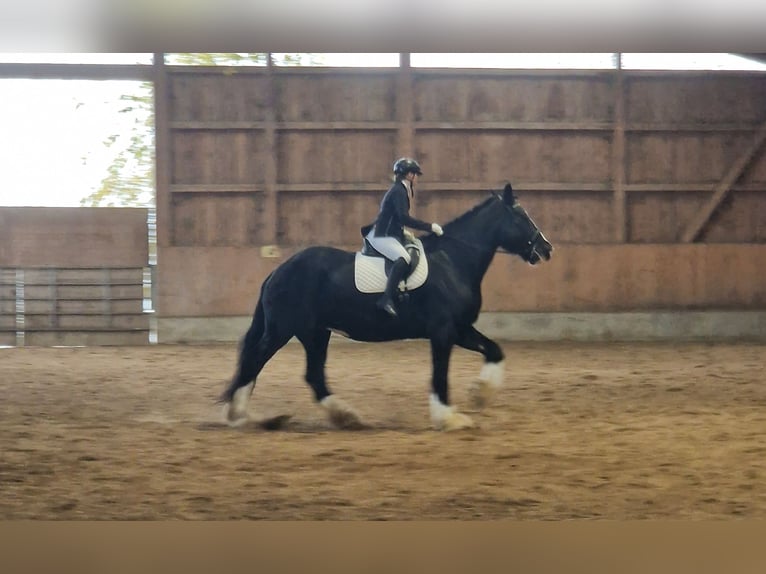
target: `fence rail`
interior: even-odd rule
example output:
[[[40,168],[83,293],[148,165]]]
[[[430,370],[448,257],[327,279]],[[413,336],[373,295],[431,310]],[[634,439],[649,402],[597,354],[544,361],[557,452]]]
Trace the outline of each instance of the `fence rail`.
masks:
[[[135,267],[63,268],[47,267],[43,268],[0,268],[0,345],[48,346],[53,345],[73,346],[80,345],[140,345],[149,343],[151,314],[144,303],[150,299],[147,268]]]

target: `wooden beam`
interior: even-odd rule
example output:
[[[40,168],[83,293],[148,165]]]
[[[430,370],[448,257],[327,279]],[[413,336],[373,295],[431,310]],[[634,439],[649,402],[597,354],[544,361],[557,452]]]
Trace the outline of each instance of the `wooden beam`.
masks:
[[[413,89],[412,74],[410,64],[410,53],[400,53],[400,65],[396,81],[396,117],[398,128],[397,150],[395,154],[397,157],[402,156],[415,156],[414,141],[413,116],[414,101],[413,103]]]
[[[614,87],[613,91],[614,103],[614,122],[611,151],[611,168],[613,187],[613,204],[614,240],[618,243],[625,243],[628,238],[626,216],[625,167],[625,101],[624,78],[622,67],[621,53],[615,54],[616,62],[616,68],[614,74]]]
[[[625,125],[625,130],[629,132],[656,132],[660,133],[669,132],[686,132],[697,133],[720,132],[742,132],[757,131],[760,125],[755,123],[674,123],[662,122],[664,123],[633,123]]]
[[[399,129],[399,122],[353,121],[311,122],[278,122],[274,121],[274,129],[278,131],[315,131],[319,130],[330,131],[346,130],[351,131],[362,131],[367,130],[372,131],[395,130]],[[169,124],[173,130],[264,130],[268,128],[268,121],[176,121]]]
[[[251,183],[241,184],[237,183],[221,184],[205,183],[207,184],[171,184],[170,191],[174,193],[243,193],[262,192],[266,190],[264,184]]]
[[[468,131],[476,130],[517,131],[584,131],[605,132],[614,130],[614,122],[570,122],[490,121],[465,121],[445,122],[412,120],[413,131],[463,130]],[[304,131],[339,130],[368,131],[401,130],[401,121],[316,121],[312,122],[300,121],[292,122],[276,122],[275,127],[276,131]],[[718,124],[635,123],[624,125],[624,132],[654,132],[658,133],[677,132],[701,133],[720,132],[742,132],[757,131],[759,124],[724,123]],[[227,121],[209,121],[181,120],[170,122],[170,128],[174,130],[262,130],[266,128],[266,122],[241,120]]]
[[[387,182],[325,182],[323,183],[293,183],[285,184],[277,183],[275,187],[277,192],[299,193],[305,192],[380,192]],[[518,191],[553,192],[612,192],[612,184],[597,182],[576,182],[572,183],[550,182],[513,182],[514,189]],[[257,183],[238,184],[238,182],[228,184],[172,184],[169,189],[173,193],[262,193],[266,191],[266,185]],[[418,185],[420,190],[482,192],[499,191],[503,188],[503,182],[434,182],[425,180]],[[655,190],[664,190],[659,183]]]
[[[766,139],[766,123],[765,121],[755,135],[749,147],[736,160],[716,188],[712,196],[693,218],[683,233],[681,238],[683,243],[690,243],[696,240],[702,230],[721,203],[735,182],[739,178],[758,152]]]
[[[171,235],[173,218],[171,194],[170,189],[172,177],[171,170],[171,140],[169,130],[170,98],[167,72],[164,62],[164,53],[153,53],[153,85],[155,128],[155,195],[157,239],[158,249],[171,245],[172,239]]]
[[[394,152],[397,158],[403,156],[416,157],[416,153],[414,140],[415,130],[413,125],[414,115],[414,98],[413,79],[409,53],[399,53],[399,68],[396,80],[396,117],[398,124],[397,150]],[[411,201],[410,212],[413,217],[417,212],[417,202],[419,187]],[[387,173],[391,173],[391,165],[386,166]],[[396,158],[390,158],[392,164]]]
[[[272,53],[267,53],[266,97],[264,143],[266,151],[264,165],[264,189],[265,193],[264,216],[264,235],[267,244],[276,245],[278,237],[278,211],[277,166],[276,116],[275,109],[276,98],[275,93],[275,83],[273,71],[274,67]]]
[[[613,124],[609,122],[546,122],[512,121],[467,121],[445,122],[423,121],[414,123],[414,128],[419,131],[456,130],[470,130],[485,131],[489,130],[506,131],[609,131],[613,129]]]
[[[0,78],[9,79],[61,79],[70,80],[74,79],[93,80],[127,80],[150,81],[153,77],[153,66],[138,64],[133,65],[113,64],[62,64],[40,63],[0,63]]]
[[[718,184],[710,183],[703,183],[685,182],[683,183],[644,183],[626,184],[625,187],[626,192],[634,192],[638,193],[643,192],[666,192],[670,193],[679,192],[706,192],[710,193],[715,192]],[[766,191],[766,183],[743,183],[731,185],[731,191],[757,192]]]

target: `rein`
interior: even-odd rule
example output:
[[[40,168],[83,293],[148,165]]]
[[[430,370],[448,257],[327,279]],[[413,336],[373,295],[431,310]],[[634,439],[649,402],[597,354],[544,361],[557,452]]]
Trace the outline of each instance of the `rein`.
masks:
[[[523,253],[523,256],[530,259],[534,252],[534,247],[541,234],[539,229],[535,224],[535,231],[530,239],[526,241],[526,248]],[[450,239],[453,241],[460,243],[473,249],[482,249],[482,246],[448,234],[445,229],[444,233],[441,237]],[[507,211],[511,212],[514,206],[508,206],[499,195],[493,194],[496,197]],[[496,247],[494,252],[512,255],[514,254],[501,246]]]

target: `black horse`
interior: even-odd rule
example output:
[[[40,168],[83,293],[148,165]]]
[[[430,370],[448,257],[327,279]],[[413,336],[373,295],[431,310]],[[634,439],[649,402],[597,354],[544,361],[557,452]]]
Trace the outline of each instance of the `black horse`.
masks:
[[[502,249],[534,265],[543,259],[549,260],[553,247],[517,201],[508,182],[502,194],[494,194],[475,207],[444,226],[444,236],[429,234],[421,238],[429,266],[429,274],[424,284],[398,303],[399,317],[390,317],[375,307],[379,295],[357,291],[354,279],[354,253],[330,247],[314,246],[298,252],[272,272],[263,283],[251,325],[241,342],[236,374],[219,399],[225,403],[228,422],[233,426],[247,421],[246,407],[257,377],[267,362],[295,335],[305,348],[307,362],[305,379],[313,390],[316,401],[327,409],[331,422],[340,428],[363,428],[360,420],[352,408],[331,393],[325,380],[325,366],[331,330],[358,341],[386,341],[406,339],[430,339],[432,366],[431,420],[436,429],[452,430],[474,426],[471,419],[449,405],[448,368],[452,347],[456,345],[482,354],[486,360],[472,392],[476,403],[481,407],[502,381],[504,354],[500,347],[473,327],[481,308],[481,282],[496,252]]]

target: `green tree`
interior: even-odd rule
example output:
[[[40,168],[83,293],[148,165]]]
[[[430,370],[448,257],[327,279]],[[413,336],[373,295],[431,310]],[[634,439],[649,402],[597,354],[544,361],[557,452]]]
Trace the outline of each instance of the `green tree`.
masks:
[[[105,206],[150,207],[155,204],[155,166],[154,155],[155,145],[153,87],[152,82],[141,82],[133,93],[121,95],[120,100],[126,104],[118,113],[130,114],[134,119],[130,133],[113,134],[102,143],[115,151],[114,158],[99,186],[95,191],[81,200],[81,206]],[[168,64],[209,66],[228,65],[266,65],[267,53],[180,53],[167,54]],[[296,65],[315,65],[322,62],[316,54],[296,53],[275,55],[275,64],[283,66]]]

